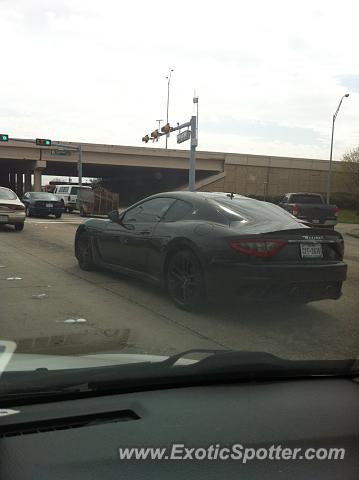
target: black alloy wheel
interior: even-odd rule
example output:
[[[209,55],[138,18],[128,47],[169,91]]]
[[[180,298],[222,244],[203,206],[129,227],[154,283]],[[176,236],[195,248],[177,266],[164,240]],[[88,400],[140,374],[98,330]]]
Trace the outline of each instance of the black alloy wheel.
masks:
[[[91,242],[90,237],[86,234],[82,233],[79,237],[77,241],[76,248],[77,257],[79,266],[82,270],[89,271],[94,269],[95,265],[93,258]]]
[[[29,205],[26,205],[25,210],[26,217],[31,217],[32,215],[30,212]]]
[[[205,288],[203,274],[201,265],[198,259],[194,253],[187,249],[176,251],[169,259],[167,271],[167,284],[169,295],[176,305],[183,309],[191,311],[195,311],[204,305],[205,297]]]

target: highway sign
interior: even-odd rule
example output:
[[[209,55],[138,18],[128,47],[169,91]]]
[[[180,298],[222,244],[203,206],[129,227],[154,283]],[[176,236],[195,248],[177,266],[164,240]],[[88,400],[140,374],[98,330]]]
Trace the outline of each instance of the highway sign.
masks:
[[[190,130],[185,130],[177,135],[177,144],[182,143],[190,139],[191,135],[191,134]]]

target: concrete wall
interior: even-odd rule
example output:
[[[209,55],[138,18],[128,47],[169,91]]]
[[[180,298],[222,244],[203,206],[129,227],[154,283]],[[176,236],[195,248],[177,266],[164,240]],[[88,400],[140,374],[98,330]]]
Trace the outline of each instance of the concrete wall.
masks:
[[[214,181],[197,186],[200,191],[222,191],[233,192],[248,195],[263,195],[276,196],[293,191],[326,192],[328,162],[323,160],[300,159],[281,157],[271,157],[248,155],[232,155],[226,155],[223,178],[212,177]],[[346,185],[348,181],[347,174],[343,173],[340,162],[333,162],[332,169],[332,193],[347,191]]]

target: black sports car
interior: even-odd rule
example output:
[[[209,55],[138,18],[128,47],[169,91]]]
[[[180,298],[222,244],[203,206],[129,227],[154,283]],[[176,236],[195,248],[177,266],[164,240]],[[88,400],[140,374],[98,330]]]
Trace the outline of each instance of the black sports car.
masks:
[[[44,216],[53,215],[57,218],[60,218],[65,209],[62,202],[58,200],[56,196],[51,193],[45,192],[28,192],[23,195],[22,201],[25,206],[26,217],[30,217],[34,215],[40,215]]]
[[[176,304],[182,308],[195,309],[203,303],[204,299],[229,293],[256,300],[269,299],[286,299],[301,303],[328,298],[337,299],[341,296],[342,282],[346,279],[347,265],[343,262],[344,242],[341,234],[335,231],[308,227],[301,223],[293,216],[278,206],[235,194],[181,191],[157,194],[138,202],[121,213],[117,211],[111,212],[108,219],[90,219],[78,227],[75,240],[75,254],[81,268],[87,270],[100,266],[144,278],[165,287]]]

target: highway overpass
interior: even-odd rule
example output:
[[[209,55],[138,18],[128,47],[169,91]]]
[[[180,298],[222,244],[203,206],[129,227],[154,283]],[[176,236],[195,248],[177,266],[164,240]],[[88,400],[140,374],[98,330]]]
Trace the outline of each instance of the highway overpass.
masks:
[[[231,191],[247,195],[280,195],[288,191],[312,191],[325,192],[328,167],[328,160],[230,153],[197,151],[197,189],[206,190]],[[83,176],[110,179],[120,195],[120,203],[129,203],[152,193],[185,187],[188,181],[189,151],[159,148],[82,143]],[[41,175],[62,176],[77,176],[78,151],[68,150],[54,145],[50,147],[40,147],[35,144],[10,140],[9,142],[0,142],[0,185],[9,186],[20,194],[31,189],[32,183],[34,191],[41,189]],[[332,192],[347,192],[348,179],[342,169],[342,162],[333,162]],[[73,148],[78,147],[79,143],[62,142]]]
[[[134,147],[82,143],[83,177],[99,177],[116,179],[122,190],[140,190],[144,193],[151,193],[162,189],[177,188],[187,183],[188,179],[189,151],[158,148]],[[40,189],[42,175],[61,176],[77,176],[77,165],[79,153],[70,147],[78,147],[79,143],[63,142],[52,142],[69,145],[69,149],[56,146],[46,147],[40,147],[34,144],[11,140],[0,144],[0,185],[7,185],[19,192],[31,189],[31,182],[35,191]],[[223,171],[225,158],[224,153],[198,152],[197,157],[197,179],[200,180]]]

